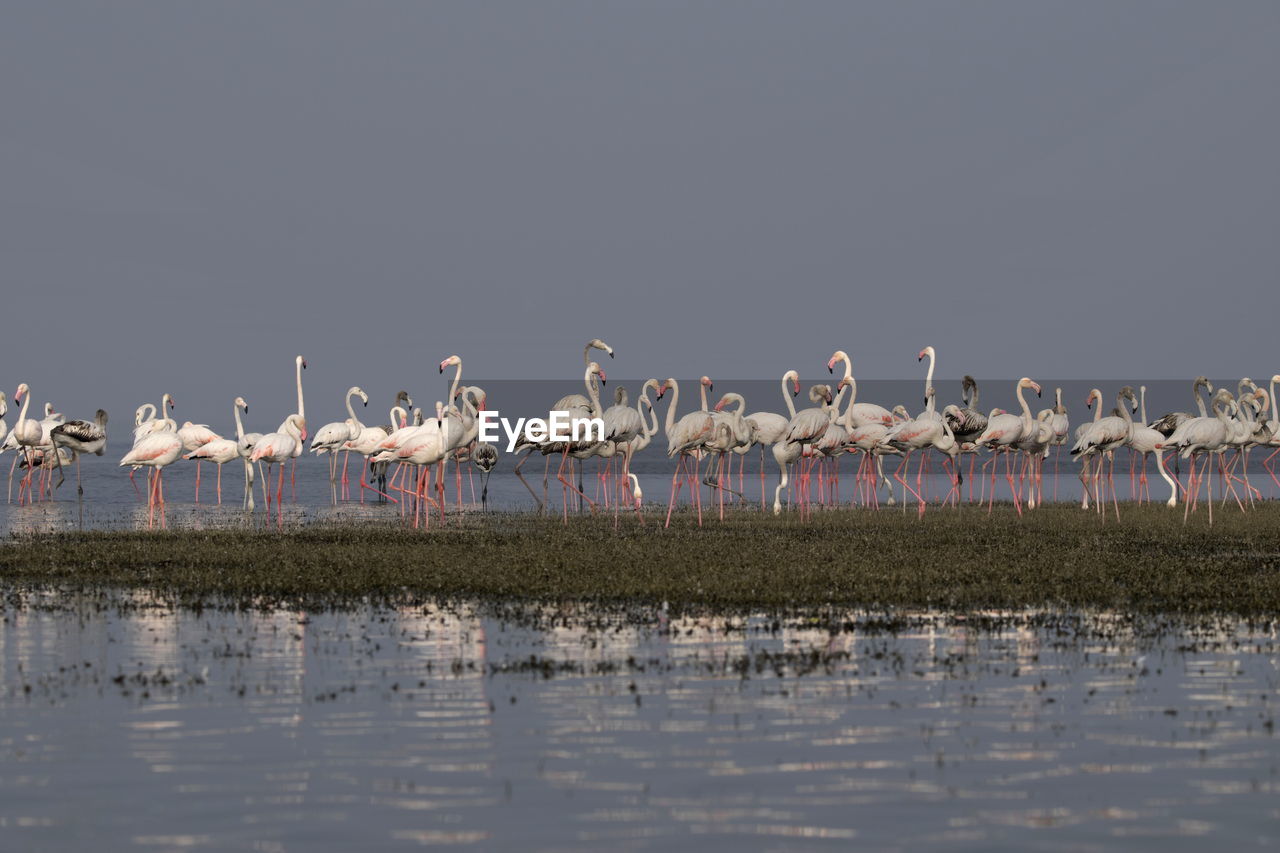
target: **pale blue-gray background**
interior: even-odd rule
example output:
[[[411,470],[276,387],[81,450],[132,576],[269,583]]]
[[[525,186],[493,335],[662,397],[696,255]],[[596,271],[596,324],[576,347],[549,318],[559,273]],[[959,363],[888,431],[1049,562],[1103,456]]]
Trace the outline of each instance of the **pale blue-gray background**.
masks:
[[[580,344],[598,334],[617,347],[616,374],[774,378],[789,366],[817,379],[832,348],[847,348],[865,379],[918,377],[915,351],[929,343],[940,350],[939,376],[1144,379],[1274,373],[1280,234],[1280,4],[1173,2],[318,2],[6,3],[0,28],[0,384],[9,394],[20,380],[73,417],[107,404],[117,423],[166,389],[180,396],[179,419],[226,421],[231,397],[244,393],[271,427],[292,407],[292,355],[305,353],[312,427],[339,414],[341,390],[359,382],[384,401],[400,386],[431,402],[439,359],[458,352],[471,378],[564,378],[568,391],[581,380]]]

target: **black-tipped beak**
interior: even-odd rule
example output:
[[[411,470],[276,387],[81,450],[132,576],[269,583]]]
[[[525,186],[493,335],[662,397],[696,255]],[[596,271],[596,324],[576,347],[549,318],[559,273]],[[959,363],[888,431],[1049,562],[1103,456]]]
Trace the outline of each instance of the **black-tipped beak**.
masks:
[[[365,407],[367,407],[367,401],[363,401],[362,405]]]
[[[438,372],[442,374],[444,369],[443,365],[440,365],[438,369]]]
[[[614,354],[613,352],[609,352],[608,354],[611,359],[614,358]]]
[[[607,380],[606,378],[602,376],[600,380],[602,386],[607,385]]]
[[[1041,391],[1038,390],[1037,392],[1037,396],[1038,398],[1042,397]]]
[[[833,375],[834,371],[833,365],[829,365],[828,368],[828,372]]]

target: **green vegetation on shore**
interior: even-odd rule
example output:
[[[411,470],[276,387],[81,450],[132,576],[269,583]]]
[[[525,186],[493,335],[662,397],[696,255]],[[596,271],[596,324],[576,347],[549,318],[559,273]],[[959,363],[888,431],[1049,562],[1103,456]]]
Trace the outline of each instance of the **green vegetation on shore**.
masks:
[[[14,536],[0,547],[0,588],[11,594],[25,589],[118,587],[155,590],[184,603],[334,607],[428,596],[623,603],[641,601],[726,608],[819,606],[979,608],[1102,607],[1149,613],[1220,614],[1265,617],[1280,614],[1280,505],[1266,504],[1247,514],[1223,510],[1208,529],[1203,510],[1184,527],[1181,513],[1161,506],[1124,506],[1120,522],[1064,505],[1046,507],[1019,518],[1006,506],[989,516],[982,510],[930,511],[922,521],[895,511],[815,513],[809,522],[742,512],[697,528],[686,511],[664,530],[652,515],[642,528],[630,517],[572,518],[566,527],[559,519],[520,515],[473,516],[422,532],[380,523],[170,532],[111,531]]]

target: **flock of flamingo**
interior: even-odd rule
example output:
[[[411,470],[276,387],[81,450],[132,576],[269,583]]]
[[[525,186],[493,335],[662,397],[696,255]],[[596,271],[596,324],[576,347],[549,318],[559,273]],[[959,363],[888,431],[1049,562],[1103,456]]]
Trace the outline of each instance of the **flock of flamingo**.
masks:
[[[1275,447],[1263,465],[1279,487],[1272,460],[1280,450],[1275,374],[1266,389],[1242,378],[1235,394],[1198,376],[1191,387],[1198,412],[1172,412],[1148,423],[1144,387],[1119,389],[1116,408],[1105,416],[1102,391],[1093,388],[1086,401],[1094,416],[1072,432],[1059,387],[1053,406],[1033,414],[1024,392],[1042,393],[1041,385],[1024,376],[1014,386],[1021,412],[978,411],[979,389],[972,377],[964,377],[961,403],[936,408],[934,347],[920,350],[918,361],[928,360],[921,413],[859,401],[849,355],[837,350],[826,363],[830,373],[843,366],[839,382],[809,387],[811,407],[797,410],[793,400],[801,391],[798,372],[789,369],[780,380],[787,413],[747,412],[743,395],[728,392],[712,405],[713,382],[705,375],[699,380],[700,407],[680,416],[680,388],[676,378],[646,380],[633,406],[624,387],[616,389],[613,406],[604,407],[599,395],[608,378],[591,351],[615,355],[607,343],[595,338],[583,348],[585,394],[563,396],[549,407],[575,418],[600,418],[605,433],[571,441],[519,439],[515,472],[542,510],[546,505],[551,459],[557,456],[565,521],[571,507],[625,506],[643,522],[643,494],[630,462],[661,431],[666,435],[668,456],[676,459],[665,524],[686,485],[701,525],[703,486],[709,487],[723,519],[726,500],[745,503],[743,484],[746,454],[759,448],[761,509],[766,511],[765,448],[770,450],[779,470],[771,511],[782,513],[784,497],[805,518],[814,506],[839,506],[839,460],[845,454],[859,455],[852,503],[876,508],[881,488],[888,489],[886,504],[896,503],[884,458],[898,457],[891,476],[900,487],[904,512],[911,496],[921,516],[930,502],[927,477],[931,452],[938,454],[951,487],[936,503],[960,505],[964,480],[962,457],[969,457],[969,502],[977,480],[989,514],[996,498],[998,469],[1002,461],[1010,500],[1019,515],[1043,503],[1043,468],[1052,451],[1066,446],[1079,464],[1083,508],[1120,514],[1114,474],[1116,452],[1130,448],[1131,498],[1149,501],[1148,458],[1154,454],[1158,473],[1169,486],[1168,506],[1184,503],[1184,519],[1197,508],[1204,489],[1211,524],[1214,498],[1211,465],[1216,465],[1222,502],[1232,498],[1243,512],[1262,495],[1248,480],[1248,454],[1254,447]],[[462,506],[462,466],[468,462],[482,473],[481,505],[487,505],[488,476],[498,461],[497,447],[478,440],[488,395],[478,386],[461,386],[462,360],[454,354],[439,363],[440,372],[455,368],[446,398],[424,414],[404,390],[397,394],[388,425],[370,426],[359,421],[352,400],[368,404],[368,394],[355,385],[345,393],[346,419],[324,425],[312,436],[311,451],[328,455],[332,500],[350,499],[349,459],[360,457],[359,494],[397,503],[415,527],[445,516],[447,464],[454,461],[458,506]],[[171,394],[136,410],[132,446],[118,464],[131,472],[147,467],[148,524],[164,523],[164,469],[181,458],[196,462],[196,498],[199,502],[200,462],[217,465],[217,502],[221,503],[221,467],[239,461],[243,471],[243,508],[254,511],[255,480],[259,478],[267,511],[283,503],[285,466],[302,454],[308,434],[302,380],[306,360],[295,358],[297,405],[273,433],[245,433],[241,417],[249,408],[242,396],[234,400],[235,438],[223,438],[203,424],[175,423]],[[31,389],[23,382],[12,397],[21,408],[12,432],[6,427],[7,398],[0,392],[0,452],[14,450],[9,497],[15,468],[25,469],[18,488],[19,504],[49,497],[65,480],[61,469],[75,463],[80,496],[79,459],[83,454],[104,454],[108,413],[99,409],[94,420],[65,420],[46,402],[43,420],[28,416]],[[521,468],[536,453],[546,457],[541,497],[524,477]],[[602,460],[594,501],[584,489],[581,463],[593,456]],[[1164,454],[1191,462],[1186,482],[1165,464]],[[671,397],[661,424],[655,406],[670,392]],[[988,451],[983,473],[974,477],[979,451]],[[732,479],[734,457],[739,458],[737,489]],[[913,484],[909,473],[913,455],[918,460]]]

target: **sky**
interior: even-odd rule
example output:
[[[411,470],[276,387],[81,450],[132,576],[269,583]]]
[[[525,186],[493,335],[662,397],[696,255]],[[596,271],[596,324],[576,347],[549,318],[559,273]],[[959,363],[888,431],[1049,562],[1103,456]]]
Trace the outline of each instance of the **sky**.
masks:
[[[581,345],[597,335],[615,346],[614,375],[770,378],[793,366],[817,379],[833,349],[848,350],[859,378],[918,377],[917,351],[936,346],[939,377],[1172,379],[1197,375],[1270,377],[1280,261],[1280,3],[1127,0],[886,2],[729,1],[297,2],[7,3],[0,33],[0,386],[10,394],[21,380],[74,417],[105,404],[121,417],[167,390],[184,402],[178,420],[222,417],[236,394],[290,412],[295,353],[308,358],[308,410],[341,412],[341,391],[356,383],[378,396],[438,383],[437,362],[456,352],[470,379],[581,379]]]

